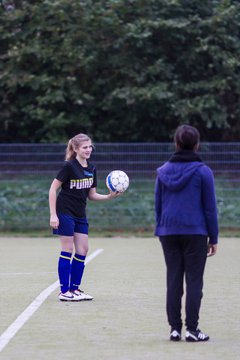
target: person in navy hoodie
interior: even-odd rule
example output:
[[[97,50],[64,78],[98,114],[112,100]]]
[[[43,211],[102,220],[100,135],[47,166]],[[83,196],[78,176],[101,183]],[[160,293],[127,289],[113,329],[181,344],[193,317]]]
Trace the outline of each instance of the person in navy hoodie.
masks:
[[[156,222],[155,235],[159,237],[163,250],[167,271],[167,315],[170,326],[170,341],[181,341],[182,322],[181,313],[181,305],[183,293],[184,277],[186,284],[186,301],[185,305],[186,315],[186,331],[185,340],[191,342],[208,341],[209,337],[198,328],[199,314],[201,304],[204,272],[207,256],[213,256],[217,253],[218,231],[218,223],[214,181],[213,173],[209,167],[203,163],[197,152],[200,140],[198,129],[189,125],[180,125],[175,132],[174,139],[176,151],[165,164],[157,169],[157,173],[155,189],[155,206]]]

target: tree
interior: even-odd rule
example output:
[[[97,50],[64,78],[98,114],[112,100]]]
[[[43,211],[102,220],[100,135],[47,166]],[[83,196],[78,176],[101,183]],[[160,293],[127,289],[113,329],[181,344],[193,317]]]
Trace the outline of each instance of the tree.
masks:
[[[2,51],[0,69],[0,95],[3,100],[0,109],[2,141],[20,141],[29,142],[64,141],[69,137],[80,131],[89,133],[97,141],[167,141],[178,124],[185,122],[197,126],[200,130],[204,140],[236,140],[240,138],[239,111],[239,89],[240,49],[239,39],[240,21],[240,5],[237,1],[223,0],[170,0],[132,0],[90,1],[49,0],[28,2],[19,0],[15,5],[15,10],[8,12],[3,8],[0,15],[1,47]]]

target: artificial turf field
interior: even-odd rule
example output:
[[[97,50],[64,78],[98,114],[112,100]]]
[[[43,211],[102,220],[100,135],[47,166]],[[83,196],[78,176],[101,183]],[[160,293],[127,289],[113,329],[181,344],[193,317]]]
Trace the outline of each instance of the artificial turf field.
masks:
[[[160,245],[157,238],[114,237],[110,238],[90,238],[89,256],[98,249],[104,249],[100,254],[87,263],[82,286],[84,290],[94,296],[94,300],[89,302],[63,303],[57,299],[58,287],[54,287],[45,300],[39,303],[39,295],[57,281],[56,271],[59,251],[59,244],[57,238],[10,238],[5,236],[0,239],[0,282],[1,286],[0,305],[0,359],[9,360],[21,359],[30,360],[54,359],[105,360],[180,360],[236,360],[240,358],[240,279],[240,238],[221,238],[217,255],[208,259],[205,275],[204,294],[200,317],[200,328],[211,336],[208,343],[187,343],[183,340],[179,343],[173,343],[168,340],[169,332],[165,311],[165,266]],[[26,310],[33,303],[36,308],[33,314],[29,315]],[[25,323],[17,323],[18,316],[24,313]],[[15,332],[17,324],[20,328]]]

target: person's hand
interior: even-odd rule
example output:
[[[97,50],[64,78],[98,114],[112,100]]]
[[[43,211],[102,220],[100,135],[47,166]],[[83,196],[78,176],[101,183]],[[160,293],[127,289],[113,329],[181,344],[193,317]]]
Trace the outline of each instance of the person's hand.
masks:
[[[59,225],[59,220],[57,216],[58,215],[51,215],[50,218],[50,225],[53,229],[57,229]]]
[[[110,191],[108,195],[108,198],[111,199],[115,198],[123,194],[123,192],[117,192],[119,191],[112,192],[114,191]]]
[[[217,251],[217,244],[209,244],[208,247],[208,251],[207,256],[210,257],[215,255]]]

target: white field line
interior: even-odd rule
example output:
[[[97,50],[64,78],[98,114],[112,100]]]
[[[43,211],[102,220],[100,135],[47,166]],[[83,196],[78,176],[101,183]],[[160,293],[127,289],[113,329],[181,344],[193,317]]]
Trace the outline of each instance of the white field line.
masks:
[[[23,326],[29,319],[38,309],[52,292],[59,286],[59,282],[58,280],[41,292],[33,301],[16,319],[2,334],[0,337],[0,352],[2,351],[9,342]],[[85,261],[85,264],[89,263],[92,260],[97,256],[104,250],[102,249],[97,249],[97,250],[88,256]]]

